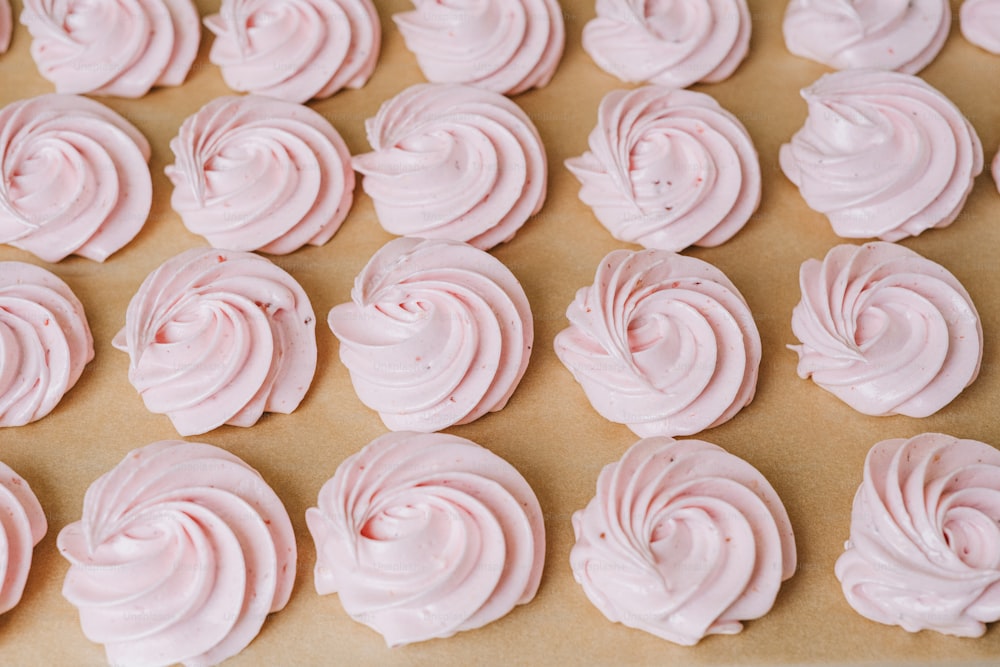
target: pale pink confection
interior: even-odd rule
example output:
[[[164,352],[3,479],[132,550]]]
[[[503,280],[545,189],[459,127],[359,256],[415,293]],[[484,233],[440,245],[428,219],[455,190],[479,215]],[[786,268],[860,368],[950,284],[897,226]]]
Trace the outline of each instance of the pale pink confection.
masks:
[[[336,233],[351,208],[355,179],[348,149],[338,132],[319,114],[303,105],[253,95],[216,98],[186,120],[170,144],[176,162],[165,169],[174,186],[171,203],[189,230],[206,238],[213,247],[281,254],[291,253],[306,244],[323,245]]]
[[[89,640],[104,645],[110,665],[153,667],[182,663],[190,667],[213,666],[242,651],[259,633],[268,614],[283,609],[290,596],[296,574],[296,547],[292,524],[281,501],[256,470],[236,456],[212,445],[179,441],[160,441],[129,452],[122,461],[90,485],[84,498],[82,518],[60,530],[57,541],[59,552],[71,563],[61,592],[78,610],[83,631]]]
[[[825,75],[801,93],[810,110],[804,126],[780,150],[780,165],[786,176],[797,186],[809,207],[827,216],[836,234],[846,238],[876,238],[894,242],[930,229],[947,227],[956,219],[972,189],[973,179],[983,170],[983,149],[977,134],[962,112],[944,95],[916,76],[879,70],[847,70]]]
[[[874,68],[915,74],[928,65],[938,54],[946,41],[951,23],[949,0],[789,0],[784,16],[783,30],[786,47],[792,54],[819,62],[836,69],[859,68]]]
[[[910,632],[929,630],[961,637],[982,637],[987,624],[1000,618],[1000,451],[987,444],[936,433],[925,433],[909,439],[889,439],[875,444],[866,457],[863,480],[854,497],[849,538],[834,570],[849,604],[862,616],[880,623],[900,626]]]
[[[10,611],[21,599],[32,562],[33,549],[47,532],[47,521],[40,503],[26,481],[5,464],[0,463],[0,614]]]
[[[1000,54],[1000,0],[964,0],[960,8],[960,27],[962,34],[969,42],[994,54]]]
[[[200,40],[200,24],[197,10],[191,0],[117,0],[113,2],[86,2],[75,0],[25,0],[20,19],[32,35],[31,54],[41,75],[53,83],[59,93],[93,94],[134,98],[143,97],[153,86],[177,86],[183,83],[197,54]]]
[[[526,370],[533,341],[533,321],[528,301],[518,280],[501,262],[485,252],[461,242],[402,238],[389,242],[374,255],[355,280],[350,302],[333,307],[327,322],[340,343],[340,358],[349,371],[360,401],[378,412],[388,429],[430,432],[473,421],[506,405]]]
[[[0,262],[0,390],[0,426],[21,426],[40,419],[49,414],[62,398],[77,382],[86,366],[94,357],[93,338],[81,303],[63,281],[43,268],[16,261]]]
[[[305,519],[316,546],[315,586],[320,595],[336,593],[349,616],[381,633],[389,647],[449,636],[488,624],[533,599],[540,583],[545,553],[545,532],[542,512],[534,492],[519,472],[508,462],[471,441],[451,435],[400,432],[383,435],[343,462],[319,492],[318,507],[308,508]]]
[[[641,437],[690,435],[726,422],[753,400],[761,357],[761,339],[748,306],[739,291],[719,269],[698,259],[656,249],[633,252],[619,249],[607,255],[597,268],[594,284],[580,289],[566,312],[571,325],[556,336],[554,343],[557,356],[581,385],[594,408],[608,420],[624,424]]]
[[[8,0],[0,0],[0,54],[6,52],[9,46],[12,37],[13,21],[11,7]]]
[[[49,94],[14,102],[0,110],[0,241],[28,251],[48,262],[57,262],[72,254],[101,262],[132,240],[145,224],[152,203],[152,184],[148,164],[151,148],[144,136],[121,116],[96,101],[73,95]]]
[[[380,224],[388,231],[396,235],[461,240],[484,250],[511,239],[527,219],[542,209],[547,189],[547,159],[539,134],[528,116],[513,102],[500,94],[468,86],[418,83],[383,104],[376,115],[365,122],[368,139],[373,151],[354,156],[353,167],[364,176],[362,186],[373,201]]]
[[[466,84],[500,93],[512,95],[547,85],[556,71],[564,50],[565,32],[562,9],[556,0],[413,0],[414,10],[395,14],[393,18],[409,50],[415,54],[419,66],[427,80],[437,83]]]
[[[748,54],[751,31],[751,19],[746,0],[596,0],[596,17],[586,24],[583,31],[583,48],[600,68],[627,82],[648,82],[675,88],[683,88],[698,82],[717,82],[729,78]]]
[[[750,464],[713,444],[697,440],[674,440],[668,437],[651,437],[636,442],[619,461],[605,466],[598,477],[596,494],[584,509],[573,513],[572,520],[576,541],[569,555],[572,572],[590,600],[608,619],[682,645],[693,645],[709,634],[738,634],[744,621],[763,617],[772,607],[782,582],[794,574],[797,560],[794,536],[785,508],[768,480]]]
[[[125,326],[115,337],[112,345],[130,355],[129,379],[151,412],[167,415],[181,436],[201,434],[225,424],[248,427],[256,423],[264,412],[290,413],[297,408],[311,384],[316,366],[315,320],[309,299],[295,279],[270,261],[254,253],[196,248],[172,257],[148,276],[128,305]]]
[[[223,0],[218,13],[205,17],[205,25],[215,36],[208,59],[220,68],[225,83],[232,89],[302,103],[311,99],[329,97],[344,88],[358,89],[365,85],[375,69],[381,46],[381,28],[376,10],[371,0]]]
[[[692,245],[711,247],[725,242],[742,228],[759,205],[761,194],[761,175],[757,154],[751,138],[739,120],[707,94],[648,85],[639,89],[611,91],[604,97],[599,108],[598,123],[589,136],[589,152],[566,161],[566,167],[581,181],[580,199],[592,208],[599,221],[619,240],[677,252]]]
[[[983,336],[979,316],[970,296],[957,279],[943,267],[902,246],[882,241],[858,246],[846,244],[832,248],[822,262],[812,259],[804,262],[799,273],[802,298],[792,314],[792,330],[802,344],[789,347],[799,355],[798,375],[812,380],[861,413],[877,416],[900,414],[912,417],[927,417],[944,407],[977,378],[981,363]]]

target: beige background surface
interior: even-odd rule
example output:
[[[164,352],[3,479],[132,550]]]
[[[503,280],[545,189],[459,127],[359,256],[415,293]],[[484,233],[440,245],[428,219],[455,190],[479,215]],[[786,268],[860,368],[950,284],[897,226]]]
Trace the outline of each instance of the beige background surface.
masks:
[[[777,149],[800,125],[807,111],[797,92],[827,70],[787,54],[780,33],[784,0],[750,0],[754,26],[750,56],[729,81],[694,88],[711,94],[743,120],[757,145],[765,177],[762,206],[744,230],[721,248],[689,251],[726,271],[748,300],[764,340],[764,354],[756,400],[729,423],[701,435],[752,462],[770,479],[786,504],[797,536],[800,570],[782,589],[772,612],[734,637],[711,637],[694,648],[683,648],[604,620],[573,580],[567,560],[573,537],[569,516],[588,502],[601,466],[618,458],[636,438],[626,428],[600,419],[552,351],[552,337],[565,326],[564,311],[578,287],[590,283],[599,258],[619,246],[577,199],[577,184],[561,164],[583,151],[603,93],[625,85],[600,71],[580,48],[580,30],[593,13],[593,0],[563,0],[568,35],[564,59],[550,86],[515,98],[536,123],[546,145],[551,173],[547,204],[511,242],[493,251],[522,281],[534,310],[537,344],[525,378],[506,410],[450,432],[478,441],[512,462],[534,487],[546,515],[548,553],[537,599],[484,629],[390,651],[375,632],[348,619],[335,596],[320,598],[311,586],[315,552],[303,518],[321,486],[342,460],[385,430],[377,416],[357,401],[329,329],[318,326],[319,368],[311,390],[297,413],[266,417],[252,429],[224,427],[194,439],[228,448],[258,469],[284,500],[297,533],[300,569],[290,604],[268,620],[258,638],[230,664],[467,664],[475,660],[513,664],[790,664],[812,662],[993,662],[1000,653],[1000,635],[994,626],[983,639],[965,640],[877,625],[856,615],[844,601],[831,569],[848,533],[850,505],[866,451],[877,440],[935,430],[1000,444],[995,402],[1000,390],[1000,269],[994,259],[1000,238],[1000,198],[987,172],[980,176],[964,211],[954,225],[903,243],[951,269],[969,289],[982,315],[986,342],[981,377],[952,404],[931,419],[866,418],[796,375],[789,319],[798,297],[798,265],[839,243],[823,217],[809,210],[777,167]],[[154,146],[151,165],[156,196],[149,221],[137,239],[102,265],[76,258],[46,266],[67,281],[85,305],[96,342],[96,358],[52,415],[32,425],[0,431],[0,458],[28,479],[46,509],[50,531],[36,549],[34,566],[21,605],[0,618],[0,660],[7,664],[100,665],[104,651],[83,637],[75,610],[59,595],[67,564],[56,552],[55,537],[63,526],[79,517],[86,486],[135,447],[177,436],[166,417],[148,413],[127,380],[127,357],[109,344],[123,322],[127,302],[147,273],[173,254],[205,242],[187,232],[169,206],[170,186],[162,169],[173,160],[167,144],[184,118],[227,89],[207,57],[208,33],[193,70],[183,87],[157,90],[140,100],[101,99],[140,127]],[[353,276],[389,237],[377,224],[370,201],[359,189],[354,207],[342,229],[328,245],[275,259],[306,288],[321,323],[332,306],[348,299]],[[958,33],[956,1],[954,26],[942,54],[921,75],[955,101],[975,125],[990,160],[1000,139],[1000,59],[970,46]],[[310,105],[334,123],[354,153],[368,150],[362,123],[382,101],[423,78],[388,17],[410,6],[405,0],[378,0],[385,41],[379,67],[367,87]],[[0,57],[0,105],[53,90],[28,58],[29,35],[17,25],[10,53]],[[2,245],[0,258],[45,263]],[[203,16],[218,9],[217,0],[198,1]]]

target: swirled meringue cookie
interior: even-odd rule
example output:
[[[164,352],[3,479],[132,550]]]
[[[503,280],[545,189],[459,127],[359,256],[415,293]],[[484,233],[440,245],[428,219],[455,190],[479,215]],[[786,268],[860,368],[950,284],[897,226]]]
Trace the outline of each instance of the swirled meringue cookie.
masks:
[[[11,103],[0,110],[0,241],[25,250],[49,262],[58,262],[72,253],[101,262],[132,240],[145,224],[152,203],[152,184],[148,165],[150,147],[144,136],[121,116],[97,102],[79,96],[50,94]]]
[[[904,247],[886,242],[874,242],[861,246],[841,245],[831,249],[823,261],[808,259],[799,270],[802,299],[792,314],[792,330],[802,345],[788,346],[799,355],[798,374],[804,379],[808,377],[861,413],[878,416],[897,414],[924,418],[943,408],[977,377],[981,363],[983,335],[978,313],[967,291],[947,269]]]
[[[533,341],[533,320],[525,292],[509,269],[489,254],[461,242],[402,238],[389,242],[374,255],[355,280],[350,302],[333,307],[327,322],[340,343],[340,358],[349,371],[360,401],[377,412],[389,429],[430,432],[469,422],[504,408],[526,370]]]
[[[619,461],[605,466],[598,479],[596,495],[583,510],[573,513],[572,522],[576,540],[569,557],[573,573],[592,603],[609,619],[682,645],[693,645],[709,634],[736,634],[742,629],[742,621],[759,618],[771,610],[782,582],[794,574],[797,559],[793,532],[783,503],[765,477],[750,464],[715,445],[697,440],[676,441],[668,437],[650,437],[636,442]]]
[[[22,596],[32,562],[33,547],[38,544],[47,532],[47,521],[40,503],[26,481],[6,464],[0,463],[0,614],[7,612],[17,605]]]
[[[0,0],[0,54],[5,53],[9,47],[12,35],[13,23],[12,11],[8,0]]]
[[[125,326],[115,337],[112,345],[130,355],[129,379],[151,412],[167,415],[181,436],[201,434],[225,424],[248,427],[257,422],[264,412],[290,413],[298,407],[310,385],[316,368],[315,313],[304,290],[289,274],[265,258],[252,253],[196,248],[172,257],[148,276],[128,305]]]
[[[963,37],[973,44],[993,54],[1000,54],[1000,3],[996,0],[964,0],[960,8],[960,27]]]
[[[287,254],[307,244],[322,246],[336,233],[351,207],[355,179],[348,150],[340,135],[322,116],[305,106],[259,96],[217,97],[185,121],[170,145],[176,162],[165,169],[174,186],[171,203],[189,230],[206,238],[213,247],[247,251],[258,250],[274,254]]]
[[[375,70],[381,46],[381,29],[376,9],[370,0],[223,0],[218,13],[205,18],[205,25],[215,36],[208,59],[220,68],[225,83],[232,89],[302,103],[314,98],[327,98],[344,88],[361,88]]]
[[[985,631],[985,624],[1000,618],[1000,452],[985,443],[929,432],[909,439],[893,439],[876,443],[865,460],[863,480],[854,498],[849,539],[834,568],[849,604],[862,616],[883,624],[898,625],[911,633],[926,629],[962,637],[980,637]]]
[[[687,0],[683,2],[651,2],[647,0],[596,0],[597,16],[586,24],[583,31],[583,48],[600,68],[626,82],[649,82],[673,88],[683,88],[698,82],[717,82],[728,78],[748,54],[751,31],[751,19],[746,0]]]
[[[91,94],[136,98],[143,97],[153,86],[176,86],[183,83],[196,57],[200,39],[199,14],[191,0],[118,0],[114,2],[54,2],[50,0],[25,0],[20,19],[32,35],[31,54],[41,75],[53,83],[58,93]]]
[[[928,65],[939,53],[947,38],[951,22],[951,12],[948,0],[790,0],[784,15],[783,30],[786,47],[792,54],[819,62],[836,69],[859,68],[874,68],[915,74]]]
[[[581,181],[580,199],[592,208],[601,223],[619,240],[676,252],[693,245],[712,247],[727,241],[744,226],[761,201],[761,177],[759,163],[752,139],[738,119],[704,93],[649,86],[628,91],[610,91],[600,103],[598,122],[589,137],[590,150],[582,156],[566,160],[566,167]]]
[[[21,262],[0,262],[0,388],[0,426],[20,426],[40,419],[49,414],[67,392],[76,384],[84,368],[94,357],[93,338],[81,303],[63,281],[45,269]]]
[[[467,86],[418,83],[383,104],[376,116],[366,121],[367,137],[374,151],[354,156],[353,167],[364,176],[362,186],[373,200],[379,222],[389,232],[397,235],[463,241],[484,250],[511,239],[529,217],[541,210],[547,191],[547,160],[541,140],[529,117],[513,102],[499,94]]]
[[[608,254],[599,264],[593,285],[580,289],[566,312],[571,325],[555,337],[555,353],[581,385],[595,410],[608,420],[625,424],[640,437],[688,435],[722,424],[753,400],[761,357],[761,340],[749,308],[739,291],[720,270],[701,260],[661,250],[628,251],[619,249]]]
[[[383,435],[343,462],[319,492],[318,506],[307,510],[306,521],[317,548],[315,586],[320,595],[336,593],[349,616],[381,633],[389,647],[450,636],[458,632],[482,627],[533,599],[540,583],[545,551],[544,523],[538,500],[525,479],[510,463],[471,441],[451,435],[399,432]]]
[[[190,667],[214,665],[242,651],[260,631],[268,614],[282,609],[289,598],[296,573],[296,546],[292,526],[283,504],[259,473],[233,454],[207,444],[165,440],[131,451],[117,466],[97,479],[86,491],[81,519],[64,527],[57,538],[58,551],[71,563],[61,592],[78,610],[83,631],[89,640],[104,645],[110,665],[166,666],[181,662]]]
[[[426,79],[434,83],[467,84],[499,93],[512,95],[547,85],[555,73],[564,49],[565,33],[562,10],[556,0],[457,0],[445,3],[434,0],[412,0],[415,10],[392,15],[408,48],[414,54]]]
[[[848,238],[878,238],[890,242],[951,224],[960,212],[983,165],[983,148],[974,128],[952,102],[920,78],[906,74],[873,70],[847,70],[825,75],[801,93],[810,111],[804,126],[780,150],[780,165],[786,176],[797,186],[809,207],[827,216],[836,234]]]

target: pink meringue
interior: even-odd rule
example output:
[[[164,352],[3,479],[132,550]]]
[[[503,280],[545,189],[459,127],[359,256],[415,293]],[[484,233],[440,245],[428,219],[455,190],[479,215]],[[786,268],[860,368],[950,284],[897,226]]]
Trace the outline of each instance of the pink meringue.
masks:
[[[946,41],[951,23],[949,0],[789,0],[784,16],[783,30],[786,47],[792,54],[814,60],[836,69],[857,68],[874,68],[914,74],[926,67],[938,54]]]
[[[8,0],[0,0],[0,54],[6,52],[9,47],[12,35],[13,27],[13,22],[12,11]]]
[[[679,644],[693,645],[708,634],[737,634],[742,628],[741,621],[759,618],[772,608],[781,583],[792,576],[796,568],[796,550],[793,532],[785,508],[770,483],[749,463],[708,442],[657,437],[637,441],[619,461],[605,466],[599,476],[596,495],[583,510],[573,513],[572,522],[576,540],[569,557],[575,579],[581,584],[588,598],[608,619]]]
[[[993,54],[1000,54],[1000,0],[964,0],[960,8],[960,27],[963,37],[973,44]]]
[[[847,70],[825,75],[801,93],[810,110],[805,124],[780,151],[780,164],[787,177],[798,186],[808,206],[828,216],[835,233],[846,238],[878,238],[890,242],[951,224],[960,212],[983,165],[983,148],[974,128],[952,102],[920,78],[905,74],[872,70]]]
[[[628,251],[619,249],[608,254],[599,265],[593,285],[581,288],[567,310],[570,326],[555,336],[555,353],[582,386],[593,407],[607,420],[625,424],[640,437],[688,435],[722,424],[750,403],[755,393],[762,343],[749,308],[739,291],[720,270],[701,260],[661,250]]]
[[[788,347],[799,354],[798,375],[804,379],[808,377],[861,413],[878,416],[901,414],[913,417],[927,417],[944,407],[978,376],[982,355],[983,335],[978,313],[963,285],[945,268],[904,247],[876,241],[862,246],[842,245],[832,248],[822,262],[811,258],[801,265],[800,278],[802,298],[792,314],[792,330],[802,344]]]
[[[20,426],[40,419],[50,413],[67,391],[76,384],[84,368],[94,357],[93,338],[81,303],[63,281],[45,269],[21,262],[0,262],[0,388],[0,426]]]
[[[547,160],[540,136],[527,115],[513,102],[499,94],[467,86],[418,83],[383,104],[376,116],[366,121],[367,138],[374,151],[353,157],[353,167],[364,176],[363,189],[373,199],[379,222],[390,234],[462,241],[484,250],[511,239],[528,218],[541,210],[547,191]]]
[[[289,599],[296,573],[296,545],[291,522],[279,498],[257,472],[238,457],[211,445],[178,441],[160,441],[130,452],[116,467],[96,480],[85,493],[82,519],[66,526],[58,535],[58,551],[71,563],[62,588],[64,597],[78,608],[83,632],[92,641],[104,644],[110,665],[170,665],[181,661],[190,667],[214,665],[242,651],[259,632],[268,614],[282,609]]]
[[[360,401],[377,412],[390,430],[436,431],[457,424],[466,424],[505,406],[526,370],[533,341],[533,320],[527,299],[517,279],[498,259],[469,245],[452,241],[399,238],[387,244],[374,255],[355,280],[350,302],[332,308],[327,322],[340,343],[340,358],[349,371]]]
[[[201,434],[225,424],[250,427],[266,412],[290,413],[297,408],[310,386],[316,367],[315,317],[306,293],[292,277],[270,261],[253,253],[195,248],[171,258],[148,276],[128,305],[125,326],[115,337],[112,345],[130,355],[129,378],[150,411],[167,415],[181,436]]]
[[[317,548],[315,583],[319,595],[337,593],[346,612],[354,619],[381,633],[389,647],[453,635],[457,632],[479,628],[509,613],[515,606],[532,601],[539,585],[544,561],[545,543],[543,516],[535,494],[520,473],[506,461],[469,440],[450,435],[401,432],[383,435],[343,462],[319,492],[318,506],[307,510],[306,521]]]
[[[32,34],[31,54],[42,76],[53,83],[59,93],[86,93],[134,98],[143,97],[153,86],[176,86],[183,83],[197,54],[200,38],[198,12],[191,0],[117,0],[113,2],[80,2],[72,0],[25,0],[20,20]]]
[[[583,48],[600,68],[627,82],[649,82],[675,88],[683,88],[698,82],[717,82],[728,78],[748,54],[751,31],[751,19],[746,0],[694,0],[674,1],[626,0],[596,0],[597,17],[585,24],[583,32]]]
[[[336,233],[351,208],[355,178],[348,149],[338,132],[321,116],[306,106],[253,95],[216,98],[186,120],[170,144],[177,161],[165,169],[175,188],[170,202],[189,230],[206,238],[213,247],[247,251],[256,250],[276,254],[291,253],[306,244],[323,245]]]
[[[834,569],[849,604],[862,616],[883,624],[898,625],[911,633],[926,629],[962,637],[979,637],[985,633],[985,624],[1000,618],[1000,452],[985,443],[934,433],[927,433],[908,439],[891,439],[875,444],[866,457],[863,480],[854,498],[849,539]]]
[[[590,152],[566,161],[566,167],[581,181],[580,199],[592,208],[601,223],[619,240],[676,252],[693,245],[712,247],[727,241],[742,228],[759,205],[761,194],[761,172],[752,139],[738,119],[704,93],[649,86],[628,91],[610,91],[601,102],[597,125],[589,136]]]
[[[392,15],[408,49],[415,54],[420,68],[427,79],[436,83],[467,84],[503,94],[515,95],[533,88],[541,88],[548,84],[557,68],[564,49],[565,33],[562,10],[556,0],[451,0],[445,3],[438,0],[412,0],[415,10]]]
[[[225,83],[232,89],[302,103],[314,98],[327,98],[346,87],[355,89],[363,87],[375,69],[381,46],[381,28],[376,10],[371,0],[223,0],[219,12],[205,18],[205,26],[216,35],[208,59],[220,68]]]
[[[148,218],[152,200],[152,186],[148,165],[150,146],[141,133],[115,112],[87,98],[69,95],[49,94],[12,103],[0,110],[0,242],[26,250],[49,262],[58,262],[72,253],[100,262],[134,239]]]
[[[47,521],[39,501],[25,480],[5,464],[0,463],[0,614],[7,612],[17,605],[22,596],[31,565],[34,546],[38,544],[47,532]]]

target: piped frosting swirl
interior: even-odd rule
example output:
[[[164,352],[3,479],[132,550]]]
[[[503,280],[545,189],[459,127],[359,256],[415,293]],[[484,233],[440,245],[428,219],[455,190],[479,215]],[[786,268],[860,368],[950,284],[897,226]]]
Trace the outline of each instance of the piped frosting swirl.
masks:
[[[964,0],[960,8],[960,29],[964,38],[973,44],[993,54],[1000,54],[1000,2],[996,0]]]
[[[17,605],[22,596],[32,563],[33,547],[39,543],[46,533],[48,528],[46,517],[36,496],[24,479],[4,463],[0,463],[0,614],[7,612]]]
[[[9,47],[11,40],[13,29],[13,19],[12,12],[9,0],[0,0],[0,54],[5,53]]]

